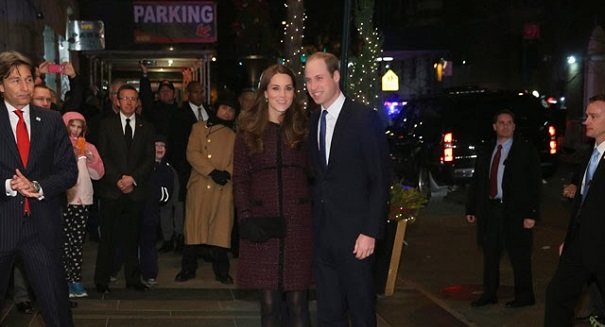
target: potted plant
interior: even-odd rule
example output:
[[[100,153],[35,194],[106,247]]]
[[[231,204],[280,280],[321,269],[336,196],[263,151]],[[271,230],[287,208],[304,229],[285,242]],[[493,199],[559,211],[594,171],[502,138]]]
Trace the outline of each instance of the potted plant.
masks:
[[[428,200],[418,189],[405,185],[400,182],[396,182],[390,186],[390,192],[389,211],[387,221],[387,226],[384,239],[378,242],[376,252],[375,286],[378,292],[387,295],[393,294],[402,252],[407,224],[416,221],[420,209],[425,206]]]

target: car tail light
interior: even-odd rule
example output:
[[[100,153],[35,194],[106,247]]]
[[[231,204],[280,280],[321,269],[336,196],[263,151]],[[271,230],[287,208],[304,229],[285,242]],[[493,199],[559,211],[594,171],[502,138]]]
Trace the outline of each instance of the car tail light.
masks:
[[[452,141],[453,143],[453,136],[451,132],[449,133],[444,134],[443,139],[443,156],[442,161],[445,162],[452,162],[454,157],[453,150]]]
[[[557,148],[558,146],[556,138],[556,131],[555,127],[551,125],[551,126],[548,127],[548,131],[550,139],[549,146],[550,150],[550,154],[554,155],[555,154],[557,153]]]

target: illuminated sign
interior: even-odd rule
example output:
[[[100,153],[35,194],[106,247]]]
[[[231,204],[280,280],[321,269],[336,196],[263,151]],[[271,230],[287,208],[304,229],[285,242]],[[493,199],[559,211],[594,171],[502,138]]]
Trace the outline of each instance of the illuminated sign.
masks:
[[[216,6],[214,2],[210,1],[177,1],[173,2],[163,1],[135,1],[133,3],[133,18],[135,25],[134,35],[135,43],[209,43],[216,42],[217,38],[216,15]]]
[[[399,79],[396,73],[390,69],[383,75],[382,80],[382,91],[398,91],[399,89]]]

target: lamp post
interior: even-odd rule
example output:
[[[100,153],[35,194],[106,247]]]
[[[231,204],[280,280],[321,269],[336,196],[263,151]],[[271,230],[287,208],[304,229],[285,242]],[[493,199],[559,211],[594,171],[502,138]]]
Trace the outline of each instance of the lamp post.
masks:
[[[342,44],[341,51],[340,79],[340,84],[341,90],[346,91],[346,81],[348,78],[348,57],[350,38],[350,33],[352,0],[345,0],[343,20]]]

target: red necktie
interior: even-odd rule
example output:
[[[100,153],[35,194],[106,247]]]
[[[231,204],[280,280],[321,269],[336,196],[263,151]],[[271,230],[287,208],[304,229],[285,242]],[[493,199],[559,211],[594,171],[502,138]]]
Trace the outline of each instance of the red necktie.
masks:
[[[30,143],[29,137],[26,125],[24,119],[22,110],[15,110],[14,112],[19,118],[16,128],[17,145],[21,158],[24,167],[27,167],[29,153]],[[25,198],[24,207],[24,213],[31,213],[28,200],[29,199]]]
[[[489,194],[490,198],[494,198],[497,196],[498,192],[498,169],[501,156],[501,153],[502,145],[498,145],[497,151],[496,152],[492,161],[490,173],[490,189]]]

